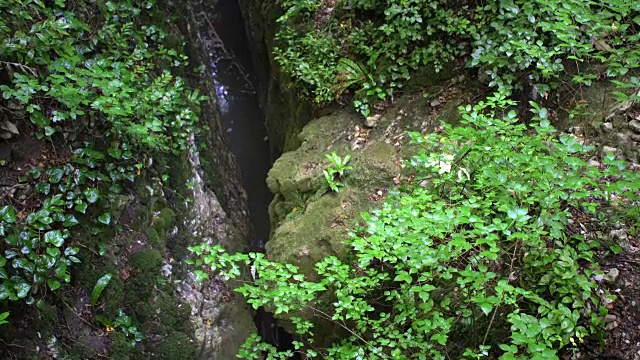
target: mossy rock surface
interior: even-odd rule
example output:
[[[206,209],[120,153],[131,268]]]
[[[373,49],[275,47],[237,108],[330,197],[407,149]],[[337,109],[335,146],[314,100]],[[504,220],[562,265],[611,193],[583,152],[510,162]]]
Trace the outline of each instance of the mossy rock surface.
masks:
[[[321,196],[318,200],[310,202],[304,212],[298,215],[293,213],[281,223],[266,246],[267,253],[271,259],[286,263],[293,263],[300,266],[304,274],[313,274],[313,265],[328,255],[342,255],[346,238],[344,227],[345,223],[349,222],[363,209],[370,205],[367,198],[367,194],[355,187],[348,187],[343,191],[336,193],[331,193]]]
[[[157,359],[166,360],[172,360],[176,359],[185,360],[195,360],[198,358],[195,345],[192,340],[185,334],[181,332],[176,332],[160,344],[157,350]]]
[[[267,258],[299,266],[305,275],[314,278],[314,263],[332,254],[344,259],[348,231],[360,218],[360,213],[378,207],[390,189],[399,186],[408,181],[414,181],[403,164],[403,160],[410,158],[417,151],[417,145],[411,145],[407,131],[415,131],[425,133],[432,132],[439,126],[441,120],[455,124],[460,116],[457,107],[468,102],[474,96],[478,86],[461,76],[433,87],[429,93],[439,94],[436,98],[424,97],[420,94],[405,96],[397,100],[396,104],[375,116],[375,120],[368,122],[369,127],[364,127],[365,119],[350,109],[342,109],[332,114],[312,120],[299,134],[300,145],[296,150],[285,153],[275,162],[268,175],[267,184],[275,196],[269,208],[272,225],[272,235],[266,246]],[[346,174],[342,180],[345,185],[338,193],[330,192],[322,171],[332,165],[324,155],[333,152],[342,157],[348,154],[352,156],[350,164],[354,168]]]

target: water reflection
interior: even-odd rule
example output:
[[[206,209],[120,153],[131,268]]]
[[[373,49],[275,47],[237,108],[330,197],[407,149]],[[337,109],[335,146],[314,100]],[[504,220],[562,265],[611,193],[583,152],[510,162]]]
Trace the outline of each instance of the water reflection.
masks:
[[[249,44],[246,37],[241,12],[236,0],[216,0],[213,17],[208,20],[210,38],[206,44],[210,55],[210,70],[213,78],[217,99],[218,110],[221,116],[221,120],[230,149],[235,157],[241,172],[241,181],[248,193],[250,216],[254,228],[252,243],[253,250],[262,251],[264,247],[264,239],[269,238],[270,226],[267,210],[271,197],[265,180],[272,161],[263,114],[254,85],[251,80],[252,65]]]

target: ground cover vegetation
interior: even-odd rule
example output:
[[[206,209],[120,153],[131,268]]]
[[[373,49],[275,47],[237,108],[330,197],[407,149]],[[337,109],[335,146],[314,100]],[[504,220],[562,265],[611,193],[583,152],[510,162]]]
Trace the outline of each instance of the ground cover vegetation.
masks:
[[[282,4],[285,12],[278,20],[281,26],[276,38],[275,57],[282,69],[293,77],[295,86],[305,90],[310,97],[321,103],[329,102],[346,94],[355,94],[353,105],[363,116],[369,116],[373,103],[391,100],[400,93],[412,77],[441,71],[457,59],[462,59],[468,68],[476,68],[492,87],[503,89],[523,89],[544,97],[564,82],[589,85],[596,78],[621,76],[640,66],[640,51],[636,45],[640,37],[640,4],[627,0],[602,1],[504,0],[477,1],[405,0],[284,0]],[[596,64],[604,66],[599,70],[584,71]],[[630,82],[622,80],[621,87]]]
[[[235,278],[250,267],[255,279],[237,288],[255,308],[264,306],[278,314],[284,313],[295,325],[299,340],[294,343],[297,351],[279,352],[255,336],[248,339],[239,357],[257,360],[264,351],[270,359],[287,358],[299,351],[306,358],[356,359],[443,359],[447,358],[558,359],[561,351],[572,351],[589,336],[603,337],[603,318],[614,295],[601,291],[592,277],[603,274],[597,262],[604,240],[581,230],[581,219],[594,217],[605,223],[607,218],[624,219],[627,213],[633,225],[633,206],[637,206],[640,177],[611,153],[604,159],[605,169],[588,165],[581,157],[590,150],[568,134],[559,135],[547,118],[548,110],[535,105],[532,126],[523,125],[508,107],[514,103],[502,92],[474,106],[461,107],[462,123],[457,128],[446,124],[443,134],[411,134],[414,142],[422,146],[422,151],[408,162],[423,185],[404,187],[391,195],[380,210],[362,214],[364,222],[350,233],[348,259],[329,257],[316,264],[313,279],[293,265],[271,262],[261,254],[227,254],[222,247],[204,244],[190,248],[198,257],[194,264],[205,266],[199,277],[207,278],[209,273]],[[325,349],[313,346],[314,320],[331,320],[346,330],[344,338]]]
[[[349,253],[342,258],[329,257],[317,263],[313,274],[302,274],[296,266],[268,261],[263,254],[229,254],[220,247],[203,244],[191,248],[199,277],[238,278],[243,271],[250,271],[254,281],[242,283],[237,289],[254,308],[263,306],[290,322],[296,328],[295,350],[280,352],[254,335],[248,338],[238,357],[284,359],[297,354],[303,358],[361,359],[482,359],[557,359],[576,350],[587,340],[604,344],[604,318],[615,296],[600,288],[594,279],[603,277],[599,262],[608,250],[620,250],[594,231],[617,221],[637,232],[636,213],[640,177],[612,153],[603,156],[603,166],[591,166],[584,160],[593,155],[593,147],[555,129],[545,106],[531,100],[525,120],[517,116],[511,95],[527,91],[529,99],[545,99],[563,84],[591,85],[593,81],[612,80],[618,89],[613,93],[620,101],[637,100],[638,81],[634,74],[640,64],[640,4],[629,1],[467,1],[459,2],[404,0],[285,0],[274,55],[282,70],[313,100],[323,104],[339,98],[352,99],[356,110],[368,117],[376,103],[392,101],[416,75],[441,71],[460,61],[483,77],[495,93],[478,103],[460,107],[460,126],[443,125],[443,132],[431,134],[410,133],[412,140],[423,149],[405,163],[416,175],[417,181],[391,192],[381,209],[362,214],[362,222],[353,225],[348,242]],[[314,343],[314,327],[329,322],[344,330],[328,348]]]
[[[111,197],[124,192],[152,165],[148,159],[157,154],[180,154],[187,150],[189,137],[197,131],[199,104],[204,98],[196,91],[191,90],[180,75],[187,67],[187,57],[169,46],[173,41],[162,25],[167,22],[159,13],[154,1],[78,1],[0,0],[0,122],[26,136],[35,136],[45,147],[46,155],[8,173],[6,181],[13,181],[13,188],[34,189],[20,197],[12,192],[3,192],[0,210],[0,309],[9,302],[43,306],[47,294],[70,282],[73,264],[80,262],[82,248],[89,242],[79,236],[95,237],[112,224]],[[116,319],[103,319],[112,327],[134,331],[135,342],[141,337],[127,315],[123,313]],[[97,283],[91,298],[94,305],[111,279],[111,275]],[[103,255],[106,249],[104,242],[100,248],[87,249],[93,253]],[[11,321],[11,316],[2,311],[0,322]]]

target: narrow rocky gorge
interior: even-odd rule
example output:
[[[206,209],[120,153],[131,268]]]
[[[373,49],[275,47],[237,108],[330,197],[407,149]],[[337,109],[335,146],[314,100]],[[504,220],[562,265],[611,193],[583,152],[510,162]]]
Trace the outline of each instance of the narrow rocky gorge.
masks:
[[[204,130],[187,138],[188,152],[159,156],[145,155],[146,172],[131,186],[99,203],[110,213],[109,227],[99,234],[87,225],[73,234],[88,251],[79,255],[81,262],[67,291],[48,295],[33,313],[21,312],[16,304],[8,306],[12,313],[18,313],[16,322],[0,331],[0,353],[11,359],[41,358],[180,359],[233,359],[249,334],[256,332],[268,343],[282,350],[290,348],[296,328],[289,315],[272,315],[269,305],[254,310],[234,289],[257,277],[251,266],[244,266],[240,278],[228,281],[202,266],[192,264],[198,258],[187,249],[196,244],[222,245],[228,253],[263,252],[269,260],[295,265],[307,279],[317,279],[316,263],[330,256],[343,260],[352,256],[348,242],[356,230],[366,225],[361,214],[380,208],[393,193],[412,186],[428,187],[405,162],[420,151],[406,132],[442,134],[442,122],[455,125],[461,122],[461,106],[474,103],[489,93],[488,80],[458,60],[438,73],[427,69],[412,80],[400,95],[373,108],[369,116],[361,116],[343,99],[324,106],[313,102],[280,67],[273,53],[281,8],[276,0],[194,0],[162,3],[164,15],[176,14],[173,40],[183,45],[192,66],[185,78],[209,98],[201,104],[200,121]],[[544,101],[560,134],[569,134],[581,144],[597,147],[587,165],[604,169],[606,153],[628,162],[631,171],[640,171],[640,103],[635,100],[615,102],[609,82],[595,81],[577,94],[568,86]],[[593,340],[579,350],[582,358],[611,355],[613,359],[640,359],[640,315],[636,300],[640,293],[640,278],[635,275],[640,258],[640,237],[628,226],[620,222],[606,232],[593,231],[592,235],[620,246],[620,253],[602,260],[603,275],[592,277],[600,287],[621,296],[605,305],[611,313],[602,320],[610,338],[601,349],[592,348]],[[21,137],[10,135],[0,147],[3,175],[17,178],[19,172],[46,159],[46,153],[64,148],[53,143],[25,152]],[[317,325],[312,340],[317,348],[326,348],[348,336],[345,323],[316,316],[330,308],[333,294],[317,299],[323,307],[304,309],[298,314]],[[323,171],[331,165],[326,156],[332,153],[350,157],[350,169],[339,192],[331,191]],[[130,327],[140,331],[144,338],[114,329],[112,319],[126,312]],[[91,289],[107,273],[110,281],[97,301]],[[527,100],[509,108],[528,121],[529,99],[523,95]],[[7,186],[2,192],[14,191],[16,197],[29,198],[34,190]],[[10,100],[5,105],[15,114],[25,113],[25,108]],[[567,111],[566,103],[581,103],[580,112]],[[587,233],[582,223],[576,223],[570,231]],[[108,320],[97,323],[96,314]]]

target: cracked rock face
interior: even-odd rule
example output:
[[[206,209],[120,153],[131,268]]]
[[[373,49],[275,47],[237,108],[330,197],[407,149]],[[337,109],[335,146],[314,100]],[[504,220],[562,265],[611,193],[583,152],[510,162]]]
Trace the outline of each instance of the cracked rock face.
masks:
[[[619,159],[625,160],[631,169],[640,167],[640,102],[632,100],[619,103],[607,97],[611,90],[604,84],[594,84],[584,95],[587,105],[587,114],[579,126],[573,126],[569,128],[569,132],[584,140],[586,143],[598,146],[602,156],[612,152]],[[577,127],[584,128],[583,134],[572,130]]]
[[[216,277],[198,284],[193,273],[189,271],[177,288],[179,296],[191,306],[191,321],[194,325],[196,341],[200,344],[200,359],[232,359],[246,338],[255,328],[252,315],[245,301],[233,291],[229,284]],[[192,151],[189,159],[192,171],[193,195],[194,202],[189,205],[191,216],[185,220],[185,227],[194,243],[222,244],[230,251],[236,251],[246,247],[248,226],[244,226],[248,219],[233,219],[226,213],[214,193],[204,185],[199,155],[198,151]]]

